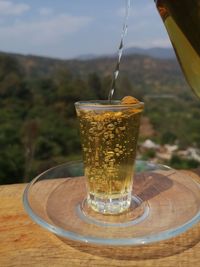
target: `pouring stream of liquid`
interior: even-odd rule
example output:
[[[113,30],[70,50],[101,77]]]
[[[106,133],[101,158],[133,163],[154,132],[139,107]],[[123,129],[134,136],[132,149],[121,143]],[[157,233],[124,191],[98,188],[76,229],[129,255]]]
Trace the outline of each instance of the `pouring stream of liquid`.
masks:
[[[119,75],[119,71],[120,67],[121,59],[123,53],[124,45],[124,41],[126,34],[127,36],[128,26],[128,21],[130,10],[131,4],[131,0],[126,0],[126,10],[125,17],[123,25],[123,29],[121,37],[120,44],[118,50],[118,58],[117,63],[114,70],[113,74],[111,87],[109,91],[108,100],[110,104],[112,101],[113,96],[115,91],[116,86],[116,82]]]

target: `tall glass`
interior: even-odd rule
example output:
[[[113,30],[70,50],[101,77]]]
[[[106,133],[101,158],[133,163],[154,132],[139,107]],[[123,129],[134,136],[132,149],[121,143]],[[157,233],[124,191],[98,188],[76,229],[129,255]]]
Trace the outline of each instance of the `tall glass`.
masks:
[[[118,214],[128,209],[130,205],[134,171],[134,163],[136,155],[136,150],[140,123],[140,119],[144,104],[140,102],[136,104],[121,104],[120,101],[113,101],[111,105],[106,101],[89,101],[87,102],[79,102],[75,103],[76,110],[80,125],[80,130],[83,154],[85,176],[87,181],[87,201],[89,206],[94,210],[101,213],[110,214]]]

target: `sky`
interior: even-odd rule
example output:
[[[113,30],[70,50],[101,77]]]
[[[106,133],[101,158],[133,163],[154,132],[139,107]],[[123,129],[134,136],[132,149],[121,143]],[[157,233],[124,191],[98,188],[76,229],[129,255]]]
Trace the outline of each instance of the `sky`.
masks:
[[[65,59],[87,54],[95,54],[99,55],[112,53],[116,52],[121,34],[125,11],[126,0],[47,0],[43,1],[39,0],[0,0],[0,51],[27,54],[31,54]],[[128,22],[129,24],[128,33],[125,40],[125,47],[139,47],[143,48],[158,47],[171,47],[170,43],[163,24],[155,7],[154,0],[132,0],[130,14]]]

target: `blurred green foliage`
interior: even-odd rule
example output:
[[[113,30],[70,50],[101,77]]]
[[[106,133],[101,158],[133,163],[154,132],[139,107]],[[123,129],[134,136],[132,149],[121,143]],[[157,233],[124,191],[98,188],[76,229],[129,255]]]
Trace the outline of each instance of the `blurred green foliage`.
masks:
[[[173,155],[171,159],[169,164],[170,164],[171,167],[177,169],[194,169],[198,167],[199,167],[199,163],[196,160],[192,159],[183,159],[178,156],[179,155]]]
[[[1,54],[0,59],[0,184],[24,182],[29,181],[36,175],[48,168],[68,160],[73,160],[81,157],[81,152],[77,121],[75,115],[74,102],[81,100],[100,99],[106,99],[111,81],[111,75],[115,59],[104,59],[84,62],[72,61],[66,62],[57,60],[28,57],[12,56]],[[175,63],[167,61],[168,67],[162,62],[157,60],[151,62],[149,58],[145,62],[145,57],[129,57],[126,59],[128,67],[122,65],[122,69],[115,98],[120,98],[126,95],[132,95],[144,101],[146,106],[144,115],[149,118],[156,132],[153,138],[159,143],[173,143],[177,141],[182,148],[192,144],[200,148],[200,103],[191,96],[187,87],[184,83]],[[188,168],[197,166],[192,162],[184,162],[178,158],[173,158],[170,163],[175,167],[179,166]],[[174,98],[150,98],[153,94],[173,94]],[[143,155],[148,158],[154,156],[152,150],[149,155]],[[144,67],[154,63],[153,68]]]

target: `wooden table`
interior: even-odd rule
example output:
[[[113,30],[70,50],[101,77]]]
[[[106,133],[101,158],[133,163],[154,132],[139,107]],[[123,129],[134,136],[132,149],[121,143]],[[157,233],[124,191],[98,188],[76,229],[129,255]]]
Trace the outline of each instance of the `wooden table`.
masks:
[[[137,266],[145,267],[150,266],[167,267],[171,267],[175,266],[180,267],[196,267],[200,266],[200,223],[185,233],[175,238],[162,242],[140,247],[110,247],[92,246],[68,240],[62,240],[43,229],[32,221],[25,212],[22,203],[22,197],[23,191],[26,185],[20,184],[18,185],[0,186],[0,267],[9,266],[31,266],[29,267],[38,266],[74,266],[72,267],[81,266]],[[192,178],[200,181],[200,177],[197,173],[189,172]]]

